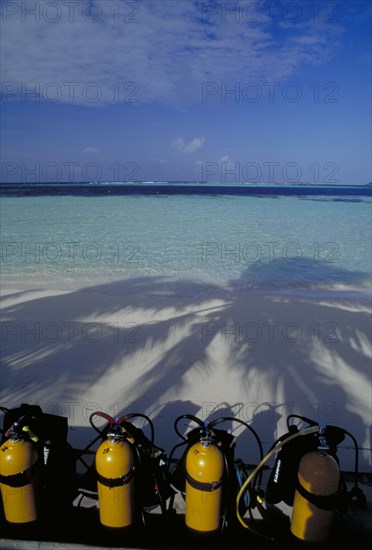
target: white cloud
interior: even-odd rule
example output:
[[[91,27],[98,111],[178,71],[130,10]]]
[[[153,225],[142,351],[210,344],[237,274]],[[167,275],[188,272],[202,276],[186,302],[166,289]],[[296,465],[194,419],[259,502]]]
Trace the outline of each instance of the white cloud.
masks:
[[[183,153],[193,154],[199,151],[204,147],[205,139],[204,137],[197,137],[193,138],[190,142],[186,142],[183,137],[179,137],[172,141],[172,147]]]
[[[83,152],[89,154],[94,154],[99,152],[99,150],[93,147],[89,146],[88,146],[84,148]]]
[[[230,162],[233,162],[229,157],[228,155],[225,155],[223,156],[219,159],[217,161],[218,164]]]
[[[217,170],[233,168],[236,164],[234,160],[232,159],[227,154],[222,156],[214,161],[200,159],[195,161],[195,167],[198,169],[202,169],[203,173],[206,166],[213,171],[213,165]]]
[[[42,100],[95,106],[107,103],[127,104],[142,103],[182,104],[188,102],[203,102],[203,85],[210,83],[231,88],[235,82],[268,82],[287,78],[303,67],[325,62],[337,52],[340,44],[331,38],[340,37],[339,25],[315,25],[313,19],[302,11],[300,22],[284,32],[277,32],[273,20],[268,13],[258,12],[258,17],[252,17],[256,11],[222,16],[219,10],[203,13],[206,3],[200,2],[165,0],[158,2],[145,0],[130,3],[95,0],[94,4],[71,2],[58,3],[41,0],[35,4],[35,10],[27,12],[25,1],[14,1],[2,19],[2,81],[11,86],[7,88],[10,96],[34,89]]]

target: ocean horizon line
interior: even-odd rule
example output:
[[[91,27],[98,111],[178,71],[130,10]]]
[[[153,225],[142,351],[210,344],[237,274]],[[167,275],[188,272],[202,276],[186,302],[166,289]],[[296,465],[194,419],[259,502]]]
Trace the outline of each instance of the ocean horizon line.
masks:
[[[372,197],[372,184],[326,184],[322,183],[314,184],[295,183],[286,184],[264,183],[233,183],[186,181],[140,181],[116,182],[112,181],[92,182],[68,182],[0,183],[0,196],[6,197],[51,195],[49,196],[64,195],[98,196],[109,195],[156,196],[176,195],[247,196],[284,196],[288,195],[301,196],[326,196],[330,197],[347,196],[354,198],[345,200],[360,200],[355,197]]]
[[[256,186],[293,187],[303,186],[310,187],[332,187],[336,188],[341,187],[372,187],[372,182],[362,184],[360,183],[311,182],[247,182],[243,181],[231,182],[212,181],[190,180],[104,180],[96,181],[92,180],[78,181],[34,181],[30,182],[26,181],[4,182],[0,182],[0,186],[11,186],[48,185],[52,186],[65,185],[99,185],[103,184],[128,185],[156,184],[173,185],[183,184],[196,185],[240,186],[248,186],[252,187]]]

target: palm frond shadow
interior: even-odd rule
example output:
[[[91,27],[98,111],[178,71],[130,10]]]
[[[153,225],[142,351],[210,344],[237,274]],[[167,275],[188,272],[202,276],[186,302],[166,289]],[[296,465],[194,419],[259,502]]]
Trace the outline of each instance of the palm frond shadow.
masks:
[[[261,265],[251,266],[241,278],[222,288],[216,284],[158,277],[143,277],[90,286],[72,292],[38,296],[18,295],[16,303],[2,308],[1,394],[3,406],[17,406],[21,402],[35,402],[48,405],[49,412],[67,412],[77,441],[90,437],[82,425],[94,407],[109,408],[108,414],[121,414],[135,410],[150,413],[153,417],[159,444],[167,448],[175,442],[173,423],[176,415],[188,413],[208,416],[212,410],[227,411],[252,425],[268,445],[275,439],[279,420],[292,412],[322,416],[324,421],[347,422],[347,427],[364,443],[368,426],[362,403],[357,410],[355,396],[346,392],[345,377],[339,376],[341,366],[367,384],[370,361],[368,356],[370,316],[368,309],[347,307],[347,297],[311,300],[311,293],[299,287],[297,294],[252,291],[247,285],[247,276],[263,281],[270,279],[274,266],[276,274],[288,269],[288,261],[278,260],[275,266]],[[321,285],[324,280],[364,282],[367,274],[346,272],[333,265],[310,265],[310,261],[297,267],[295,277],[309,269],[309,278]]]

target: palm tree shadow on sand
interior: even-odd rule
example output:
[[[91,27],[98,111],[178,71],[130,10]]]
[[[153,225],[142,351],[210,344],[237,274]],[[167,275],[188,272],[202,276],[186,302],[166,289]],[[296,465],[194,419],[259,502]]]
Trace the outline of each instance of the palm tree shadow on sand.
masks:
[[[298,265],[283,259],[264,264],[253,264],[223,289],[219,285],[185,279],[174,280],[164,277],[142,277],[90,286],[72,292],[38,296],[31,293],[4,296],[1,319],[2,327],[1,387],[3,407],[18,406],[21,402],[40,403],[48,412],[68,415],[73,445],[84,445],[95,436],[87,425],[87,419],[94,410],[103,409],[112,416],[132,412],[145,412],[153,419],[157,443],[168,450],[178,440],[172,426],[176,417],[183,414],[195,414],[205,419],[213,413],[235,415],[252,425],[267,447],[278,437],[278,422],[288,414],[297,413],[325,422],[344,426],[365,446],[368,435],[368,407],[361,396],[370,385],[370,313],[367,300],[353,300],[353,294],[319,291],[323,283],[359,285],[369,279],[366,273],[351,273],[334,266],[304,258]],[[242,453],[250,453],[249,444],[240,434]],[[289,279],[295,292],[284,292],[284,283]],[[307,283],[312,283],[319,290],[314,297]]]

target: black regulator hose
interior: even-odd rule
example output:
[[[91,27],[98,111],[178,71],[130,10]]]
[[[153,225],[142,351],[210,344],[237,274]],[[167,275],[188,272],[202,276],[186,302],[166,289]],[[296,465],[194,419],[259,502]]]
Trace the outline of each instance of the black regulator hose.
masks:
[[[199,425],[200,427],[204,427],[205,426],[205,422],[204,422],[196,416],[188,414],[185,414],[180,416],[175,420],[174,425],[174,429],[179,437],[185,441],[186,442],[188,441],[186,437],[180,433],[178,429],[178,425],[179,421],[183,419],[187,419],[192,421]]]
[[[181,433],[178,428],[178,423],[183,419],[187,419],[194,422],[202,428],[206,425],[202,420],[195,416],[190,414],[185,414],[178,416],[174,422],[174,429],[175,431],[182,441],[174,446],[171,451],[168,457],[167,464],[168,462],[168,469],[170,469],[173,456],[176,450],[180,447],[185,445],[189,442],[186,436]]]
[[[150,429],[150,441],[153,446],[154,444],[154,427],[153,423],[150,418],[146,415],[141,413],[129,413],[117,419],[118,424],[122,425],[120,423],[125,422],[133,418],[139,417],[140,418],[144,418],[149,425]]]
[[[124,415],[120,417],[112,417],[106,413],[101,411],[96,411],[89,416],[89,421],[93,429],[98,432],[99,435],[102,436],[105,428],[100,429],[94,424],[93,419],[96,415],[106,419],[108,423],[112,425],[117,424],[121,425],[124,422],[128,421],[133,418],[140,417],[146,420],[150,427],[150,440],[152,445],[154,445],[154,427],[153,423],[149,417],[144,414],[140,413],[131,413]]]
[[[0,409],[4,414],[8,413],[10,409],[6,408],[7,407],[0,406]],[[0,428],[1,435],[2,434],[4,433],[4,428]]]
[[[237,422],[241,424],[249,430],[254,436],[257,442],[259,449],[260,456],[260,460],[262,460],[263,456],[263,447],[260,439],[257,433],[249,424],[242,420],[238,418],[226,416],[227,417],[222,417],[212,421],[209,424],[210,427],[213,427],[221,423],[226,421]],[[259,475],[259,481],[261,484],[262,476],[262,470],[260,470]]]

